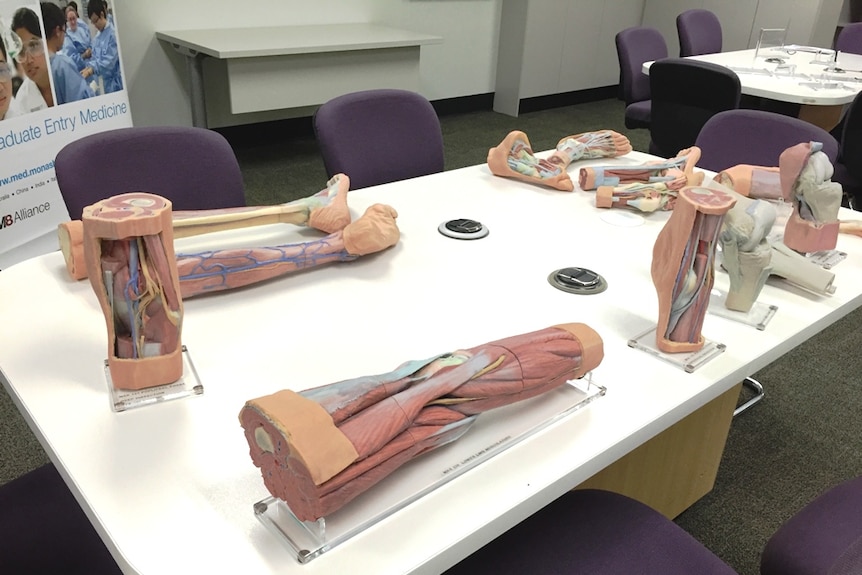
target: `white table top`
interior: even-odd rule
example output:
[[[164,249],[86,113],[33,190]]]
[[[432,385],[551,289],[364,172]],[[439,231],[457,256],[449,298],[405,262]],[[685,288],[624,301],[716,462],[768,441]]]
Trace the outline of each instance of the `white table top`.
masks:
[[[718,64],[733,69],[739,77],[743,94],[792,103],[812,105],[842,105],[852,102],[857,93],[862,90],[862,73],[848,72],[842,74],[830,73],[823,79],[825,66],[811,63],[815,58],[814,54],[807,52],[797,52],[791,55],[779,52],[769,54],[783,58],[787,63],[795,66],[794,76],[776,70],[778,64],[765,62],[765,58],[759,57],[755,60],[755,49],[750,49],[695,56],[689,58]],[[849,54],[839,54],[839,65],[843,64],[847,69],[860,70],[861,61]],[[646,62],[643,66],[643,70],[646,74],[652,62]],[[820,82],[817,87],[811,86]]]
[[[7,329],[0,330],[0,378],[125,573],[154,575],[174,573],[385,574],[438,573],[838,319],[862,303],[862,239],[843,235],[838,243],[850,256],[835,268],[837,291],[832,297],[811,295],[772,278],[759,301],[779,306],[778,313],[763,332],[709,313],[702,331],[707,338],[727,344],[726,352],[691,374],[626,345],[628,340],[655,325],[658,305],[649,273],[653,242],[669,213],[651,214],[639,228],[609,225],[589,192],[566,193],[492,176],[482,165],[349,193],[350,209],[357,214],[376,201],[396,207],[402,238],[396,248],[352,262],[325,266],[241,290],[186,301],[183,335],[206,391],[203,395],[120,413],[111,412],[102,366],[106,351],[105,323],[89,283],[68,280],[59,252],[39,257],[0,271],[0,317]],[[604,338],[605,359],[592,376],[608,389],[606,396],[485,462],[304,566],[253,515],[252,504],[268,496],[236,418],[245,401],[283,388],[300,389],[389,370],[404,362],[570,321],[586,322]],[[602,274],[610,285],[604,293],[580,297],[552,288],[545,279],[554,270],[577,264]],[[283,243],[317,235],[311,230],[272,226],[220,236],[218,246]],[[458,241],[440,235],[436,226],[454,217],[480,220],[491,232],[484,240]],[[204,238],[178,240],[178,252],[202,245]],[[635,153],[617,162],[640,163],[647,156]],[[727,288],[727,274],[717,273],[716,288]]]
[[[346,23],[342,24],[283,26],[156,31],[156,38],[220,59],[274,56],[416,46],[443,42],[441,37],[370,23]]]

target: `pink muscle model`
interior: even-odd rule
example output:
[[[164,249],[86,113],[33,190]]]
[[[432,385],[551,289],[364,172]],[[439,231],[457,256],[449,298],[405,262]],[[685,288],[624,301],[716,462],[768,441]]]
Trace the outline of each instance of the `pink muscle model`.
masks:
[[[183,298],[240,287],[274,278],[299,270],[337,261],[351,261],[360,256],[380,251],[396,244],[401,236],[396,223],[397,213],[392,207],[377,203],[367,209],[363,216],[343,229],[318,240],[272,247],[220,250],[191,254],[177,254],[177,265],[180,289]]]
[[[84,256],[90,279],[106,320],[108,335],[108,365],[114,387],[121,389],[139,389],[172,383],[182,376],[183,369],[180,337],[183,311],[173,250],[170,202],[158,196],[137,192],[106,199],[83,209]]]
[[[781,187],[784,200],[793,203],[793,211],[786,224],[784,234],[784,242],[788,247],[801,253],[806,253],[834,249],[836,245],[839,231],[838,215],[843,195],[843,190],[840,184],[831,181],[833,168],[827,156],[821,150],[823,145],[818,142],[802,143],[787,149],[780,155],[779,162]]]
[[[603,358],[602,340],[596,332],[582,323],[560,325],[423,360],[407,362],[390,373],[348,380],[296,393],[289,389],[248,401],[238,415],[255,465],[260,467],[265,485],[272,495],[284,501],[301,521],[315,520],[333,513],[414,457],[460,438],[482,412],[544,393],[597,367]]]
[[[663,352],[672,353],[697,351],[704,346],[701,330],[714,280],[714,261],[716,247],[724,216],[737,200],[728,193],[708,188],[696,187],[686,187],[679,192],[676,204],[670,218],[658,236],[654,246],[651,274],[658,295],[659,315],[656,333],[656,345]]]
[[[621,165],[596,166],[581,168],[579,172],[579,187],[585,191],[594,190],[605,186],[614,187],[637,183],[663,183],[668,189],[676,191],[686,186],[698,186],[702,184],[704,177],[703,172],[694,172],[694,168],[701,155],[700,149],[694,146],[680,151],[676,157],[666,160],[653,161],[642,164],[629,166]]]
[[[285,223],[303,226],[309,226],[327,233],[332,233],[343,229],[351,220],[347,202],[347,193],[349,189],[349,178],[343,174],[336,174],[327,183],[327,187],[312,196],[277,206],[242,207],[210,210],[178,211],[172,213],[174,238],[179,238],[232,229],[278,223]],[[82,245],[83,235],[81,221],[74,220],[59,224],[58,233],[61,249],[64,255],[67,270],[74,280],[86,278],[86,268],[83,263]]]
[[[617,157],[631,152],[632,148],[628,138],[612,130],[603,130],[564,137],[559,141],[554,152],[546,159],[536,158],[525,132],[511,131],[499,145],[489,150],[487,161],[490,171],[497,176],[513,178],[554,188],[563,191],[574,191],[574,185],[567,171],[568,165],[577,160]]]

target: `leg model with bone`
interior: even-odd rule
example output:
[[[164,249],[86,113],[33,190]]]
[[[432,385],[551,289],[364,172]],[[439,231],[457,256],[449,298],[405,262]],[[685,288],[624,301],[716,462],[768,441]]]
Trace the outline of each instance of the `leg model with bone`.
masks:
[[[396,222],[397,212],[388,205],[376,204],[368,208],[361,218],[347,225],[344,229],[317,240],[272,247],[220,250],[191,254],[177,254],[177,267],[179,275],[179,285],[183,298],[235,288],[257,283],[293,272],[337,261],[351,261],[360,256],[380,251],[396,244],[400,237]]]
[[[248,401],[239,416],[254,464],[260,468],[265,485],[272,495],[284,501],[299,520],[308,521],[330,515],[413,458],[460,438],[483,412],[545,393],[597,367],[603,358],[602,338],[587,325],[574,323],[556,326],[419,361],[406,362],[390,373],[343,381],[297,393],[287,390]]]
[[[725,303],[728,309],[744,312],[748,312],[756,301],[768,277],[772,272],[772,248],[767,239],[776,218],[776,213],[773,205],[761,200],[753,200],[740,196],[735,204],[726,214],[720,236],[722,251],[722,267],[729,273],[730,285]]]
[[[90,280],[105,317],[108,335],[108,365],[114,387],[120,389],[139,389],[167,384],[179,379],[183,371],[180,337],[183,311],[173,250],[170,202],[158,196],[142,193],[134,193],[101,201],[83,210],[84,254]]]
[[[716,247],[724,216],[737,200],[730,194],[709,188],[687,187],[679,192],[676,205],[670,218],[658,236],[654,246],[651,274],[658,295],[659,315],[656,331],[656,346],[662,351],[669,353],[698,351],[704,344],[701,329],[714,279],[714,260]]]
[[[276,223],[284,223],[312,227],[330,234],[343,229],[351,220],[347,202],[347,193],[349,189],[349,178],[343,174],[336,174],[327,183],[327,187],[312,196],[277,206],[242,207],[211,210],[177,211],[172,213],[173,237],[179,238],[226,230]],[[65,259],[67,270],[74,280],[86,278],[86,267],[83,262],[82,241],[84,237],[79,219],[59,224],[58,230],[59,242]]]
[[[801,253],[808,253],[835,248],[839,231],[838,215],[843,195],[842,185],[831,181],[833,167],[819,142],[802,143],[787,149],[781,155],[779,161],[781,187],[784,200],[793,203],[793,210],[786,224],[783,241],[788,247]]]
[[[489,168],[494,175],[512,178],[549,187],[563,191],[574,191],[574,185],[567,171],[567,167],[574,161],[592,159],[617,157],[631,152],[632,148],[628,138],[610,129],[585,133],[565,137],[559,141],[554,152],[546,159],[537,158],[525,133],[518,131],[510,132],[499,145],[489,150],[487,161]]]

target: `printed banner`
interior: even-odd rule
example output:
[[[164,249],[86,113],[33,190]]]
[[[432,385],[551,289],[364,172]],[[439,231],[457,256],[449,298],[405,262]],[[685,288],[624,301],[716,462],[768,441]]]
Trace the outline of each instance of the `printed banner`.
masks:
[[[58,224],[69,219],[55,176],[54,160],[59,150],[72,141],[99,131],[132,126],[112,8],[103,0],[83,0],[80,8],[73,2],[30,3],[19,0],[0,0],[0,269],[32,256],[57,249],[56,230]],[[79,167],[98,179],[100,168],[99,158],[95,158]]]

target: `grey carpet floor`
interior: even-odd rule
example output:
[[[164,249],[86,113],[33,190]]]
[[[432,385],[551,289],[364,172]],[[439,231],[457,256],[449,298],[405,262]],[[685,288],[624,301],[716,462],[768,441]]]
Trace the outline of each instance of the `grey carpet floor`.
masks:
[[[754,375],[766,388],[766,398],[733,421],[714,490],[676,519],[679,524],[743,575],[758,575],[759,554],[768,538],[782,522],[818,494],[841,481],[862,474],[862,387],[858,341],[862,340],[862,311],[857,310]],[[526,132],[535,150],[551,149],[562,136],[606,127],[627,134],[636,150],[647,151],[648,135],[644,130],[630,131],[623,127],[623,105],[613,99],[526,114],[513,118],[488,111],[442,116],[441,121],[444,137],[446,170],[485,162],[488,148],[497,144],[513,128]],[[313,137],[305,129],[292,133],[277,126],[240,134],[226,131],[241,164],[249,205],[279,203],[309,195],[323,188],[327,177]],[[4,389],[0,395],[0,484],[47,462],[47,458]]]

